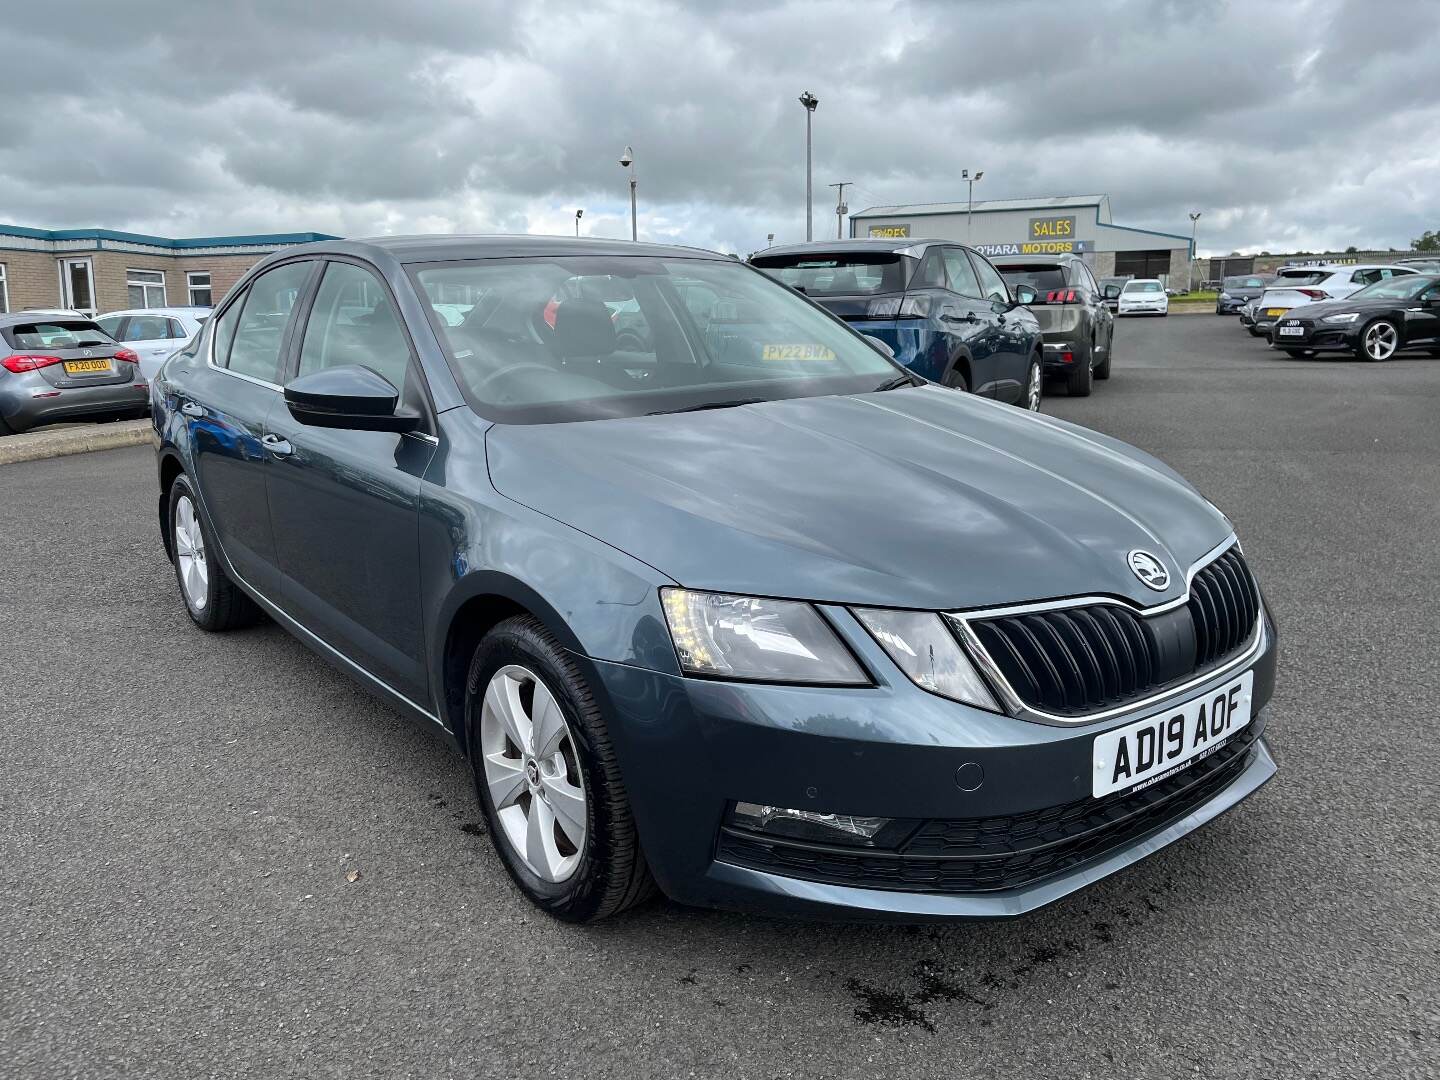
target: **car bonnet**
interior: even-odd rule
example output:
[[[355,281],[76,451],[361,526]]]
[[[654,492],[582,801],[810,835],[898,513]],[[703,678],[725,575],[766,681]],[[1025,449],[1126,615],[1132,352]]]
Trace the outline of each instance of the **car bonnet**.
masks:
[[[1095,593],[1118,595],[1148,606],[1184,595],[1186,567],[1226,539],[1232,530],[1224,517],[1165,466],[1114,440],[1044,417],[935,386],[864,395],[793,399],[704,412],[546,425],[491,427],[486,436],[491,478],[499,492],[626,552],[687,587],[737,593],[924,609],[958,609]],[[1141,584],[1127,564],[1133,549],[1150,551],[1170,569],[1169,588],[1159,593]]]

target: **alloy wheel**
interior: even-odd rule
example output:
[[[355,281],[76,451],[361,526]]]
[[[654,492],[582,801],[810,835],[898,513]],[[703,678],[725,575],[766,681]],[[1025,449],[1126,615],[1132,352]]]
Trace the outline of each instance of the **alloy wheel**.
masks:
[[[1043,382],[1041,366],[1039,362],[1032,362],[1029,373],[1026,395],[1026,406],[1028,411],[1039,412],[1042,395],[1042,386]]]
[[[1364,336],[1364,351],[1371,360],[1386,360],[1395,353],[1398,341],[1397,331],[1393,325],[1382,321],[1374,324],[1367,329]]]
[[[209,574],[203,535],[193,502],[189,496],[181,495],[176,501],[174,515],[174,546],[181,584],[187,600],[195,611],[203,611],[208,601]]]
[[[485,691],[480,719],[480,745],[485,781],[498,825],[513,852],[535,876],[549,883],[563,882],[575,872],[584,851],[588,825],[587,799],[573,736],[555,696],[533,672],[519,665],[507,665],[495,673]]]

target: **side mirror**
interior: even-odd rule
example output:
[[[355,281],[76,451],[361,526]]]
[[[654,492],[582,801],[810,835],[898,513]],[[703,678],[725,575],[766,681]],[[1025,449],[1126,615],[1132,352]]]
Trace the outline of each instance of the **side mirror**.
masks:
[[[399,406],[400,393],[388,380],[369,368],[356,365],[346,365],[322,370],[297,378],[284,388],[284,399],[293,417],[301,423],[317,427],[402,433],[414,430],[423,422],[419,413]]]
[[[1118,285],[1111,284],[1104,287],[1103,294],[1104,299],[1118,299],[1120,295],[1121,289]]]
[[[1015,286],[1013,291],[1015,303],[1019,305],[1029,305],[1035,303],[1038,298],[1038,292],[1034,287],[1028,284],[1020,283]]]
[[[871,335],[863,335],[870,344],[888,357],[893,360],[895,356],[894,350],[883,340]]]

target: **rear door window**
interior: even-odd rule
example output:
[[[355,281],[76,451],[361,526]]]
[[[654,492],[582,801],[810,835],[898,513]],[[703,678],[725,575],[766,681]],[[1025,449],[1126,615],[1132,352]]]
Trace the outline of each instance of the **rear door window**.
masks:
[[[971,251],[971,259],[984,296],[988,299],[1008,303],[1010,299],[1010,294],[1007,286],[1001,276],[987,260]]]
[[[948,247],[943,250],[943,258],[950,289],[966,297],[981,298],[982,292],[977,277],[963,249],[956,247]]]
[[[162,316],[131,316],[124,329],[123,335],[119,340],[127,342],[136,342],[166,339],[174,336],[171,332],[171,320]]]
[[[306,286],[315,264],[312,260],[286,264],[261,274],[249,286],[229,351],[228,368],[237,373],[275,385],[280,385],[282,349],[295,304]]]

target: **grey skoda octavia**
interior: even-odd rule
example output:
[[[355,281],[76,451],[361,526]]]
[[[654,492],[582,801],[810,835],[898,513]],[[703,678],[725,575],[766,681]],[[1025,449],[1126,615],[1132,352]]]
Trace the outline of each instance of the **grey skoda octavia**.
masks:
[[[591,240],[453,236],[330,242],[293,249],[260,262],[152,383],[162,533],[191,619],[207,631],[234,628],[264,613],[398,708],[449,733],[469,762],[494,844],[515,883],[540,908],[575,922],[609,916],[660,890],[681,902],[820,917],[911,920],[1020,914],[1068,894],[1182,837],[1254,792],[1276,772],[1263,733],[1275,675],[1276,631],[1229,521],[1167,466],[1109,437],[923,381],[812,301],[733,259],[691,249]]]

